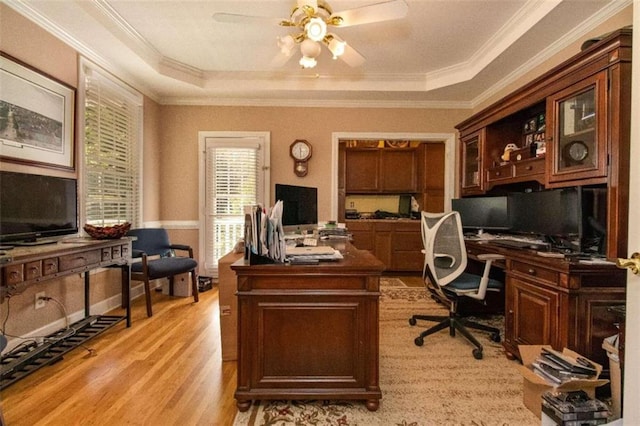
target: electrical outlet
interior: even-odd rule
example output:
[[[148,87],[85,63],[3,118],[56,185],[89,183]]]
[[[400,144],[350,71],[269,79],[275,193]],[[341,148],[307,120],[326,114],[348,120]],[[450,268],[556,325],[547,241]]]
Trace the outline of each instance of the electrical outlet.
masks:
[[[46,303],[46,300],[42,299],[42,298],[46,297],[46,293],[43,291],[44,292],[39,292],[35,294],[35,303],[34,307],[35,309],[39,309],[45,307]]]

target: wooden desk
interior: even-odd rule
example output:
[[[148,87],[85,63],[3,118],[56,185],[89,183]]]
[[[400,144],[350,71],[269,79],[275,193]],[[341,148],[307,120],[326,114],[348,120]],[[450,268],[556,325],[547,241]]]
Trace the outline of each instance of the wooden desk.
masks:
[[[237,274],[238,296],[238,363],[236,399],[239,411],[248,411],[252,400],[271,399],[344,399],[366,400],[367,409],[373,411],[377,410],[381,396],[379,385],[379,279],[384,265],[367,251],[358,250],[350,244],[343,244],[341,251],[345,259],[337,262],[324,262],[317,265],[290,265],[286,264],[250,265],[243,258],[231,265]]]
[[[64,338],[57,342],[27,349],[17,354],[3,356],[2,362],[3,369],[0,384],[1,389],[20,379],[41,367],[56,361],[65,353],[121,321],[125,320],[128,328],[131,323],[130,300],[130,276],[131,240],[127,238],[115,240],[96,240],[79,238],[60,243],[28,247],[17,247],[8,251],[0,259],[0,303],[8,294],[18,294],[28,286],[73,274],[84,273],[84,302],[85,318],[70,326],[76,330],[72,340]],[[90,316],[90,271],[102,267],[119,267],[122,272],[121,278],[122,288],[122,307],[126,309],[126,316]]]
[[[604,366],[608,365],[606,352],[602,348],[602,343],[605,338],[617,333],[615,315],[608,309],[613,305],[624,305],[626,301],[626,271],[617,268],[612,264],[589,265],[566,259],[548,258],[537,255],[535,250],[506,248],[494,245],[489,242],[465,241],[469,259],[477,259],[477,255],[483,253],[498,253],[505,256],[505,261],[497,264],[505,270],[505,335],[503,345],[509,357],[519,357],[518,345],[549,344],[559,351],[566,347],[575,351]]]

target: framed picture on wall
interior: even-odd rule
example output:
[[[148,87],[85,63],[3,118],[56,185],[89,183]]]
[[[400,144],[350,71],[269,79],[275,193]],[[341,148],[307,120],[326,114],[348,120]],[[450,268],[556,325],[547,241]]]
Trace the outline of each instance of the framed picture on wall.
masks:
[[[22,63],[4,52],[0,52],[0,134],[0,158],[5,161],[65,169],[74,169],[74,135],[75,89]]]

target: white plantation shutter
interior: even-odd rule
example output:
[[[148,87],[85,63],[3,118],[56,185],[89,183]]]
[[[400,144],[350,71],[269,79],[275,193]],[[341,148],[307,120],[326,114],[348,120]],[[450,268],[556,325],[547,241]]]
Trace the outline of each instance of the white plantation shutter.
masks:
[[[82,72],[84,95],[84,163],[83,174],[84,178],[85,222],[101,226],[129,222],[135,227],[139,225],[140,213],[140,165],[142,97],[87,63],[83,63]]]
[[[205,142],[206,169],[205,199],[205,270],[217,277],[217,260],[227,254],[244,235],[244,206],[264,202],[264,141],[258,138],[225,139],[215,138],[207,138]]]

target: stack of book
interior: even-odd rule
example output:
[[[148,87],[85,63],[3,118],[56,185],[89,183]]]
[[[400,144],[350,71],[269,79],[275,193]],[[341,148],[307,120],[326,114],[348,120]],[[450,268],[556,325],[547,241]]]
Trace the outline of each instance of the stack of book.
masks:
[[[557,392],[547,391],[542,396],[542,413],[551,419],[555,425],[570,426],[586,426],[607,424],[610,413],[606,404],[596,399],[590,399],[585,391],[562,392]],[[542,424],[549,424],[543,420]]]
[[[583,357],[573,358],[567,355],[552,349],[542,348],[541,354],[532,365],[534,372],[552,384],[557,385],[564,383],[571,380],[582,379],[595,379],[599,375],[595,365],[590,361]]]

